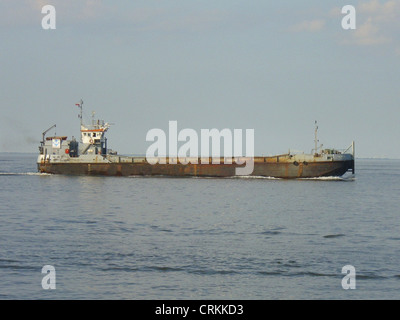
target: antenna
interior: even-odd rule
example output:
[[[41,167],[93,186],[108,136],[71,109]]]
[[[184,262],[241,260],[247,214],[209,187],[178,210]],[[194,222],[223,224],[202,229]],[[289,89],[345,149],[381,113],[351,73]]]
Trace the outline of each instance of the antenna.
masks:
[[[80,115],[79,113],[78,118],[80,118],[80,121],[82,127],[83,122],[83,118],[82,114],[83,110],[82,111],[83,107],[82,109],[83,104],[83,100],[81,98],[80,103],[74,104],[80,108]]]
[[[315,147],[314,152],[317,153],[318,143],[317,133],[318,129],[317,121],[315,119],[315,137],[314,141],[315,143]]]

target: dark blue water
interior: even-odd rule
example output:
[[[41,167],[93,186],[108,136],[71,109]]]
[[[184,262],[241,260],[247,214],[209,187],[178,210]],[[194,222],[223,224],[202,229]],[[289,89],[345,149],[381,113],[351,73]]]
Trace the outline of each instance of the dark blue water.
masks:
[[[275,179],[222,179],[95,177],[78,177],[36,174],[35,154],[4,154],[0,155],[0,299],[400,299],[400,216],[400,160],[359,160],[356,164],[356,178],[301,180],[290,181]],[[41,272],[44,265],[53,265],[56,271],[56,290],[44,290],[41,283],[44,276]],[[342,268],[346,265],[354,265],[356,272],[356,289],[342,289]]]

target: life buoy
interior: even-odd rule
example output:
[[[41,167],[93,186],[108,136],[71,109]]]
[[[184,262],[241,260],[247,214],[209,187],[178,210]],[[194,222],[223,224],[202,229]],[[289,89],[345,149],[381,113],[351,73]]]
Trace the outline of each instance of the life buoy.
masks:
[[[65,149],[65,154],[69,154],[69,149]]]
[[[93,139],[92,138],[89,140],[90,144],[93,144]]]

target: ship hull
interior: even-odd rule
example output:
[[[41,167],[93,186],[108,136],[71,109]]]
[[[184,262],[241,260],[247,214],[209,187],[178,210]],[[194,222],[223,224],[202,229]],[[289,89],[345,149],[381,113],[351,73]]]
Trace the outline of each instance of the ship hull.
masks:
[[[74,175],[124,176],[159,176],[182,177],[231,177],[236,176],[236,168],[243,167],[236,164],[156,164],[153,165],[146,162],[138,163],[133,162],[111,163],[84,163],[80,162],[72,163],[58,162],[60,163],[54,163],[42,161],[38,165],[38,171],[44,173]],[[350,170],[354,172],[354,159],[349,160],[333,161],[297,162],[280,162],[258,161],[254,162],[254,169],[250,176],[272,177],[285,179],[306,178],[330,176],[341,176]]]

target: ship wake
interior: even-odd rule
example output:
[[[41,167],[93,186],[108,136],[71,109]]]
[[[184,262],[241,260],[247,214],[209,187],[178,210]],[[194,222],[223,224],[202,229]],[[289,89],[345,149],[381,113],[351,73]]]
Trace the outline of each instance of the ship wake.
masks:
[[[49,176],[53,174],[48,173],[32,172],[0,172],[0,176]]]
[[[356,179],[354,175],[351,175],[347,176],[340,176],[342,177],[334,176],[315,177],[305,178],[299,178],[299,180],[320,181],[355,181]]]
[[[274,180],[282,180],[282,178],[273,177],[269,176],[246,176],[242,175],[244,176],[240,176],[224,177],[227,179],[257,179]]]

